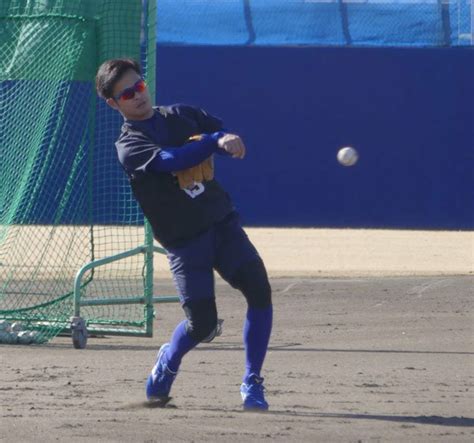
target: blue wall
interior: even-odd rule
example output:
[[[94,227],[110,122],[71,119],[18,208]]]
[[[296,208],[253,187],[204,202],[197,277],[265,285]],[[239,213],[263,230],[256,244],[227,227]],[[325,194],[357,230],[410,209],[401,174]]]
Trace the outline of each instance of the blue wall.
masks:
[[[247,225],[283,226],[380,227],[474,229],[473,133],[474,53],[473,49],[400,49],[295,47],[291,48],[261,47],[187,47],[159,45],[157,49],[157,95],[159,103],[183,102],[198,105],[223,118],[226,126],[242,136],[250,150],[245,160],[218,159],[217,176],[231,194]],[[337,149],[346,145],[354,146],[360,153],[360,161],[355,167],[345,168],[336,162]]]

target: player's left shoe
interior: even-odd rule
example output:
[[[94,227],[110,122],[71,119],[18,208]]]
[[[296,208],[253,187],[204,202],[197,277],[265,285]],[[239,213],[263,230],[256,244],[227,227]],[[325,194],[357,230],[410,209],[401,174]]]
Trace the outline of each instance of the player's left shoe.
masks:
[[[263,385],[264,379],[255,374],[250,374],[244,381],[241,386],[240,391],[242,397],[244,410],[265,411],[269,409],[269,405],[265,399],[264,394],[265,389]]]
[[[146,387],[146,395],[149,400],[162,400],[168,398],[173,383],[176,377],[177,373],[170,370],[165,363],[163,358],[171,344],[167,343],[160,347],[160,349],[158,353],[156,362],[147,380]]]

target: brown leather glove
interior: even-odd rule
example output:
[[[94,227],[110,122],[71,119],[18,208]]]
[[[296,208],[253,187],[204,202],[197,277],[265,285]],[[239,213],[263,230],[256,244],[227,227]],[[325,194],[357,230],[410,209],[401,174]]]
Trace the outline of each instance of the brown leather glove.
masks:
[[[201,163],[193,167],[188,169],[174,172],[176,176],[177,176],[180,188],[183,189],[188,188],[193,186],[195,182],[201,183],[204,181],[211,181],[214,177],[214,166],[213,157],[212,155]],[[187,142],[197,141],[202,137],[200,135],[196,135],[189,138]]]
[[[194,168],[192,168],[184,170],[174,172],[178,179],[179,185],[181,189],[191,188],[194,184],[194,175],[192,169]]]
[[[213,179],[214,177],[214,159],[212,155],[205,160],[200,165],[202,170],[203,178],[205,181],[209,181]]]

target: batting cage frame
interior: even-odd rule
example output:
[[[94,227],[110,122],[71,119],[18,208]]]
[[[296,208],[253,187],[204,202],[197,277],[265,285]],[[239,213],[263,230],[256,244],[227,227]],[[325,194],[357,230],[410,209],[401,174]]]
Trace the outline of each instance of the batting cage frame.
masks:
[[[95,73],[102,62],[111,58],[128,57],[140,60],[151,98],[155,100],[156,0],[78,0],[74,2],[9,0],[0,4],[0,22],[3,30],[0,34],[0,132],[2,177],[0,181],[0,344],[43,344],[62,333],[71,333],[75,348],[85,348],[89,334],[153,336],[154,303],[179,302],[178,296],[153,296],[153,256],[163,257],[164,249],[154,245],[151,228],[134,199],[127,179],[118,162],[114,146],[121,124],[121,116],[97,97],[94,83]]]

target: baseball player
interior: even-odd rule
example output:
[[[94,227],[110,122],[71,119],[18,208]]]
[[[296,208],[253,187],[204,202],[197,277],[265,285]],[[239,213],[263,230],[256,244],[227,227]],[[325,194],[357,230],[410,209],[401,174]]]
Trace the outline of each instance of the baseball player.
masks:
[[[263,262],[241,226],[238,215],[229,196],[214,178],[212,157],[215,153],[241,160],[245,154],[245,147],[240,137],[225,131],[221,120],[196,107],[181,104],[153,107],[138,63],[130,59],[111,59],[101,65],[96,76],[97,93],[114,109],[122,114],[124,121],[116,146],[119,160],[128,177],[134,195],[151,225],[155,239],[166,249],[170,267],[186,318],[176,326],[169,342],[161,346],[146,384],[147,399],[155,401],[167,401],[183,357],[201,342],[212,340],[219,329],[214,289],[214,269],[233,287],[241,291],[247,301],[247,311],[243,329],[246,365],[240,390],[245,410],[268,410],[261,372],[270,337],[272,325],[272,310],[271,289]]]

